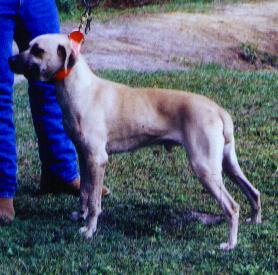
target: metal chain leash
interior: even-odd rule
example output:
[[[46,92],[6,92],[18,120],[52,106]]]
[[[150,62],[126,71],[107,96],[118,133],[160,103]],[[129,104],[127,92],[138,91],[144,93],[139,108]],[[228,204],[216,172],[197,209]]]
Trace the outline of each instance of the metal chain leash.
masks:
[[[91,27],[91,22],[93,18],[92,16],[92,12],[93,8],[99,5],[100,0],[94,0],[88,1],[84,0],[82,1],[85,8],[85,10],[81,15],[79,27],[78,28],[80,32],[83,28],[85,24],[85,34],[86,34],[90,31]]]

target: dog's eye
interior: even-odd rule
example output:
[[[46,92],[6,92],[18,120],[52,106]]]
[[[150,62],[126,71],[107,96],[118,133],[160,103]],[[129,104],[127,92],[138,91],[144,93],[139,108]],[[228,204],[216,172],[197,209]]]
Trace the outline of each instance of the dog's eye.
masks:
[[[42,58],[43,55],[45,51],[43,49],[39,48],[38,44],[35,44],[31,49],[30,53],[36,57],[38,58]]]

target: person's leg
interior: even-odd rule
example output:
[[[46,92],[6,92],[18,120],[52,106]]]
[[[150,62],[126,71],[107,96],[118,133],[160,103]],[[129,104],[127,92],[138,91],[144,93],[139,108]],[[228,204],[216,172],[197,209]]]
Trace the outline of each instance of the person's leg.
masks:
[[[8,1],[0,0],[0,27],[1,25],[0,33],[1,37],[0,58],[0,222],[5,221],[10,221],[14,218],[13,199],[16,189],[16,151],[15,130],[13,120],[13,88],[12,90],[13,82],[13,74],[10,69],[8,63],[8,58],[12,53],[12,47],[14,27],[14,18],[17,7],[17,1]]]
[[[54,86],[50,84],[39,82],[29,82],[29,94],[31,110],[35,129],[38,138],[39,148],[39,153],[42,165],[42,182],[43,188],[51,189],[50,185],[55,182],[70,183],[75,182],[79,177],[77,166],[77,159],[74,147],[64,130],[62,124],[62,115],[56,99]],[[42,34],[59,32],[59,25],[57,9],[54,0],[30,0],[22,1],[19,12],[19,20],[17,26],[16,37],[20,50],[26,49],[30,41],[37,36]]]

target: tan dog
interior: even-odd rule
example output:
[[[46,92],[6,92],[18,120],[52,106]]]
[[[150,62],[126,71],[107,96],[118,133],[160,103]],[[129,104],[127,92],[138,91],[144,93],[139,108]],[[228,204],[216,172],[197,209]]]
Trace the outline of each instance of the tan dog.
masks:
[[[229,225],[229,235],[227,243],[221,243],[221,248],[227,250],[234,248],[237,242],[237,237],[239,214],[239,206],[230,195],[223,183],[222,176],[222,170],[227,173],[232,180],[239,185],[247,197],[251,205],[251,221],[255,223],[261,223],[261,211],[260,194],[245,177],[239,166],[235,151],[235,142],[233,132],[233,123],[229,114],[222,108],[206,97],[192,93],[161,89],[141,88],[132,88],[102,79],[93,74],[81,55],[76,56],[72,50],[69,39],[63,35],[52,34],[38,37],[31,42],[28,50],[10,59],[10,63],[13,70],[18,73],[22,73],[29,78],[45,81],[54,81],[57,88],[57,97],[63,111],[64,125],[76,146],[79,157],[81,176],[81,211],[72,215],[76,219],[80,217],[88,220],[87,226],[82,227],[80,231],[87,238],[91,238],[97,227],[98,216],[101,212],[101,191],[108,155],[117,152],[124,152],[152,144],[177,144],[182,146],[187,152],[192,168],[200,181],[213,196],[222,208]],[[65,73],[64,79],[56,80],[61,71]]]

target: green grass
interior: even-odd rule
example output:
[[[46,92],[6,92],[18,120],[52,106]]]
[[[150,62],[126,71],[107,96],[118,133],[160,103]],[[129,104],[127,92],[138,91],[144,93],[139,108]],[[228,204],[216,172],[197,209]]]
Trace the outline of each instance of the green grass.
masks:
[[[103,4],[101,4],[93,10],[94,14],[93,20],[103,22],[108,21],[112,19],[116,19],[122,16],[139,15],[161,13],[179,12],[200,13],[210,12],[216,7],[223,5],[229,4],[269,1],[267,0],[169,0],[162,4],[154,4],[137,7],[122,9],[109,8],[105,8]],[[75,8],[71,8],[70,12],[60,12],[60,17],[62,21],[71,20],[79,20],[80,14],[83,10],[79,10]]]
[[[113,195],[103,200],[103,214],[100,219],[97,232],[91,241],[87,242],[77,233],[80,225],[69,221],[69,213],[78,207],[78,198],[68,195],[55,196],[51,195],[40,198],[33,197],[32,193],[38,186],[40,167],[35,135],[33,131],[25,84],[17,86],[15,93],[15,119],[17,132],[19,173],[19,189],[15,200],[16,218],[12,226],[0,227],[0,274],[46,273],[51,274],[71,273],[78,274],[164,274],[201,273],[274,274],[277,270],[278,241],[277,234],[277,134],[277,96],[278,74],[266,72],[240,72],[224,69],[214,65],[204,67],[199,67],[187,72],[140,74],[131,72],[113,71],[97,72],[104,77],[135,86],[146,86],[182,89],[205,94],[229,110],[235,121],[237,148],[240,164],[250,180],[262,192],[263,223],[259,225],[248,225],[244,221],[248,216],[249,207],[245,198],[236,186],[225,178],[225,184],[241,207],[238,245],[233,252],[221,252],[218,245],[227,238],[227,223],[222,223],[208,227],[196,222],[187,222],[182,217],[183,213],[192,209],[217,214],[222,212],[209,194],[205,192],[190,170],[183,150],[177,148],[170,154],[162,147],[147,148],[130,154],[119,154],[111,157],[107,170],[105,184],[110,187]]]

